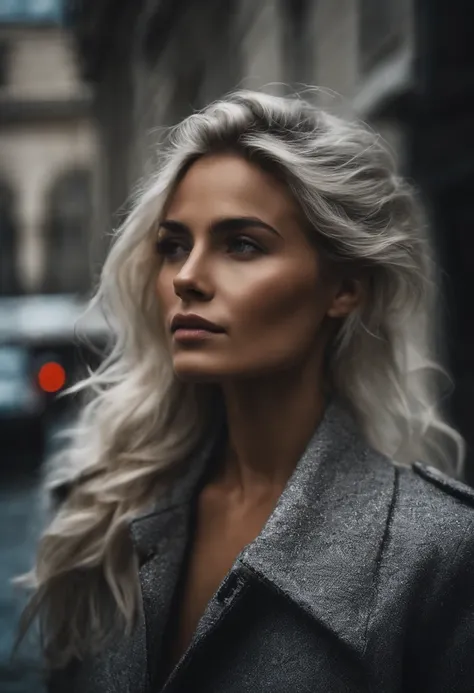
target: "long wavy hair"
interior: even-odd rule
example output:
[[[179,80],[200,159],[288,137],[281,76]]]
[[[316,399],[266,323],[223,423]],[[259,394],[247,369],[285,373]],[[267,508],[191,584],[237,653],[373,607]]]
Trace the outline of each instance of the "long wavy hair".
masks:
[[[210,386],[180,383],[173,371],[153,287],[160,260],[153,251],[158,220],[181,175],[199,157],[222,151],[237,153],[284,180],[300,206],[311,233],[334,261],[365,272],[368,287],[365,302],[342,322],[328,350],[326,366],[332,389],[348,403],[369,443],[401,466],[421,458],[447,471],[460,472],[463,458],[462,439],[439,414],[444,374],[430,348],[433,341],[433,317],[436,301],[433,262],[413,189],[396,174],[391,156],[376,133],[360,123],[346,122],[298,98],[284,98],[240,90],[188,117],[170,131],[157,173],[138,191],[133,209],[115,236],[93,302],[112,315],[115,323],[113,348],[97,370],[73,387],[70,392],[86,391],[87,398],[69,443],[52,466],[48,484],[51,491],[73,478],[75,482],[41,538],[35,565],[26,580],[33,591],[22,620],[22,633],[39,617],[46,657],[57,666],[100,646],[115,628],[133,629],[140,612],[137,558],[131,549],[128,532],[129,519],[152,503],[181,467],[215,431],[216,394]]]

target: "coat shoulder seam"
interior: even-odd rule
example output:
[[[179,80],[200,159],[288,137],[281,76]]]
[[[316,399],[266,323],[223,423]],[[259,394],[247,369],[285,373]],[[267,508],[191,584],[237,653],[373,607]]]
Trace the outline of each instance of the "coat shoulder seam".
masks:
[[[450,496],[458,499],[462,501],[467,505],[474,506],[474,489],[458,479],[452,477],[433,466],[420,461],[416,461],[412,465],[413,472],[434,486],[443,491]]]

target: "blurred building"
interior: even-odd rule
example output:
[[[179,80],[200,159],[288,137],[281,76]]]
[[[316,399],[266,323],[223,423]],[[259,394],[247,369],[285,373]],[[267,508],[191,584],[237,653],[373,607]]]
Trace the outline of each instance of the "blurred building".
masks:
[[[62,7],[60,0],[1,0],[0,5],[0,296],[26,293],[87,292],[90,285],[90,256],[95,162],[97,149],[95,134],[90,115],[90,91],[81,79],[76,66],[76,56],[70,35],[61,27]]]

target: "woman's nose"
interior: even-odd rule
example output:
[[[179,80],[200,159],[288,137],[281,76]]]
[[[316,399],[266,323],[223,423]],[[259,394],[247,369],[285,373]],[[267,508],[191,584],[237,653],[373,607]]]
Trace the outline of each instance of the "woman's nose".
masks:
[[[202,253],[191,253],[173,280],[174,290],[177,296],[183,300],[187,300],[198,297],[202,300],[210,300],[214,293],[210,275],[210,269],[207,262]]]

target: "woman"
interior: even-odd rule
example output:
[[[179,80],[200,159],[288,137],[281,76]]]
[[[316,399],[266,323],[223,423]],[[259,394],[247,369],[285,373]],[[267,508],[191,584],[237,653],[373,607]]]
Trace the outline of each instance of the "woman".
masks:
[[[473,491],[437,470],[463,452],[458,435],[439,417],[428,334],[433,295],[427,251],[411,190],[391,171],[391,161],[375,134],[360,126],[343,122],[301,101],[240,91],[188,118],[174,129],[159,172],[142,193],[107,258],[97,297],[117,320],[117,342],[100,369],[78,386],[93,391],[71,443],[50,482],[50,491],[63,500],[42,539],[32,577],[34,590],[23,626],[39,615],[52,691],[168,692],[415,691],[464,693],[474,690],[474,586]]]

